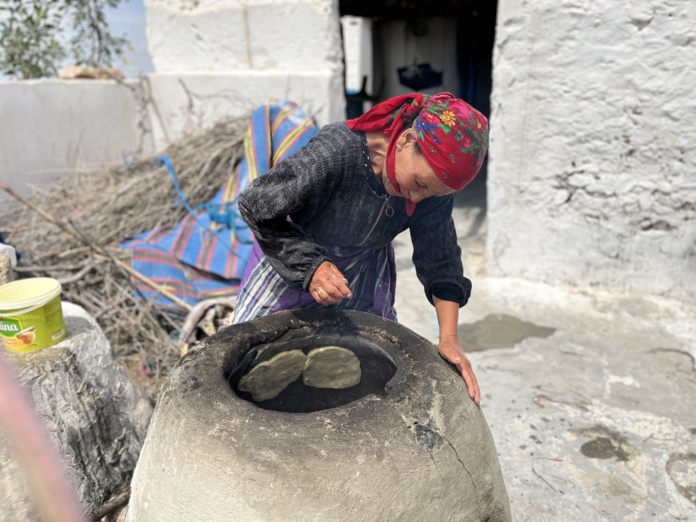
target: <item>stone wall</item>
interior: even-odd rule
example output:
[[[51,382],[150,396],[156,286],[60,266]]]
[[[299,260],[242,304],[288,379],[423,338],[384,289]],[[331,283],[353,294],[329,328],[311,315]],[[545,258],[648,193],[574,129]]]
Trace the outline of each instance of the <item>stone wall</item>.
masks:
[[[0,156],[2,160],[0,179],[23,193],[28,193],[31,186],[41,186],[78,167],[93,167],[120,160],[123,155],[131,156],[139,147],[150,151],[151,143],[145,129],[148,123],[139,117],[137,98],[132,90],[137,88],[137,82],[128,81],[124,86],[109,80],[77,80],[65,81],[49,79],[24,81],[0,81]]]
[[[158,150],[190,133],[213,126],[220,119],[247,115],[270,98],[283,98],[296,102],[321,125],[346,118],[338,0],[146,0],[147,29],[150,52],[156,71],[139,81],[131,80],[124,85],[108,80],[72,80],[0,81],[0,157],[5,159],[0,179],[25,194],[30,192],[30,185],[41,186],[81,167],[89,168],[131,157],[136,150],[146,154]],[[8,198],[0,192],[0,206]]]
[[[345,118],[345,105],[338,0],[146,0],[148,47],[156,72],[149,76],[156,105],[152,114],[153,128],[156,144],[165,143],[202,126],[212,125],[220,117],[242,115],[272,97],[289,99],[297,103],[309,114],[316,116],[320,125]]]
[[[488,194],[488,222],[487,269],[490,274],[523,277],[542,281],[642,291],[696,301],[696,148],[696,93],[693,88],[696,83],[696,3],[676,0],[603,2],[499,0],[494,66]]]

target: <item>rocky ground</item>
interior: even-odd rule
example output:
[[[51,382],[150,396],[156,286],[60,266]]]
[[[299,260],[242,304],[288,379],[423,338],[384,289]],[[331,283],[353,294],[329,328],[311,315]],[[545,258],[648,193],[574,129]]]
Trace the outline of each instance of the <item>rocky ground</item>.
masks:
[[[485,200],[476,191],[466,199],[459,197],[454,213],[467,275],[473,280],[473,297],[460,314],[460,338],[474,366],[482,391],[482,408],[494,435],[515,521],[587,521],[696,520],[696,306],[646,295],[615,294],[580,288],[563,288],[538,282],[486,276],[483,266],[485,231]],[[437,321],[411,266],[411,240],[406,233],[395,240],[399,276],[396,302],[400,322],[431,341],[437,342]]]

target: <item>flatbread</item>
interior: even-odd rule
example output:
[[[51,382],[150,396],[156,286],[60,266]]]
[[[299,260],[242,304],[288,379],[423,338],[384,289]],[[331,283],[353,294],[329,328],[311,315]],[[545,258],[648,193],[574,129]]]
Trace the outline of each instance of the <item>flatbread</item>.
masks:
[[[301,350],[289,350],[278,354],[268,360],[256,365],[239,380],[238,385],[239,390],[251,393],[253,400],[257,402],[272,399],[282,392],[287,386],[299,378],[303,371],[307,357]]]
[[[359,358],[350,350],[336,346],[328,346],[314,349],[309,352],[303,373],[303,381],[305,385],[317,388],[343,389],[358,385],[361,379],[361,367]]]

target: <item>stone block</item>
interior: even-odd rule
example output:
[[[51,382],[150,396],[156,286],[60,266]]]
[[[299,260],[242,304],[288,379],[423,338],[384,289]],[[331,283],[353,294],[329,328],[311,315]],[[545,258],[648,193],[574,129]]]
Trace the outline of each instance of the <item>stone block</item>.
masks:
[[[94,319],[80,307],[70,303],[62,303],[68,336],[64,341],[38,352],[23,354],[4,353],[14,370],[18,381],[30,396],[51,440],[62,457],[78,497],[86,511],[91,511],[126,488],[137,461],[152,411],[150,403],[136,392],[124,369],[112,356],[108,341]],[[20,463],[16,461],[2,433],[0,435],[0,519],[7,522],[37,520],[37,512],[31,485]]]
[[[160,73],[185,72],[220,72],[248,68],[249,64],[244,13],[243,8],[238,5],[201,3],[198,7],[182,6],[178,3],[163,1],[146,1],[148,50],[155,70]]]
[[[29,184],[41,187],[78,167],[101,168],[104,164],[115,161],[121,165],[123,153],[132,154],[141,146],[145,149],[140,152],[150,152],[152,144],[149,135],[142,136],[143,129],[139,128],[139,106],[132,90],[138,89],[138,81],[127,80],[124,85],[112,80],[72,80],[43,79],[22,81],[0,81],[0,99],[3,124],[0,128],[0,155],[3,159],[3,168],[0,172],[0,181],[4,181],[20,192],[26,194],[30,192]],[[7,196],[2,192],[0,200]]]
[[[248,9],[248,22],[251,68],[264,70],[303,71],[316,71],[339,69],[343,54],[337,5],[331,1],[313,1],[311,2],[282,2],[251,4]]]
[[[250,116],[252,110],[272,98],[286,99],[295,102],[310,116],[315,116],[320,125],[345,119],[345,102],[341,72],[290,73],[284,72],[237,71],[229,74],[154,74],[149,77],[150,87],[156,110],[152,110],[150,117],[154,137],[159,148],[190,133],[213,126],[219,120],[228,117]]]
[[[146,0],[148,47],[155,70],[159,73],[199,72],[226,73],[239,70],[316,71],[332,69],[340,65],[342,53],[337,4],[331,0],[242,2],[234,1],[203,1],[194,3],[168,0]]]

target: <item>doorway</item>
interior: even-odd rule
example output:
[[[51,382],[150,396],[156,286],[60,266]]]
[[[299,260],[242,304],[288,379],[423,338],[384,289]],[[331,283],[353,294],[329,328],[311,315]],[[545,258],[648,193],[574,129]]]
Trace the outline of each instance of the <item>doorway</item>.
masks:
[[[448,91],[468,102],[489,118],[492,81],[492,58],[498,2],[489,0],[431,0],[427,2],[414,2],[387,0],[339,0],[344,42],[346,66],[346,98],[349,117],[355,117],[369,108],[371,104],[399,94],[414,92],[434,93]],[[479,218],[471,225],[479,228],[485,214],[487,170],[487,158],[479,174],[471,184],[455,195],[455,206],[480,206]]]

